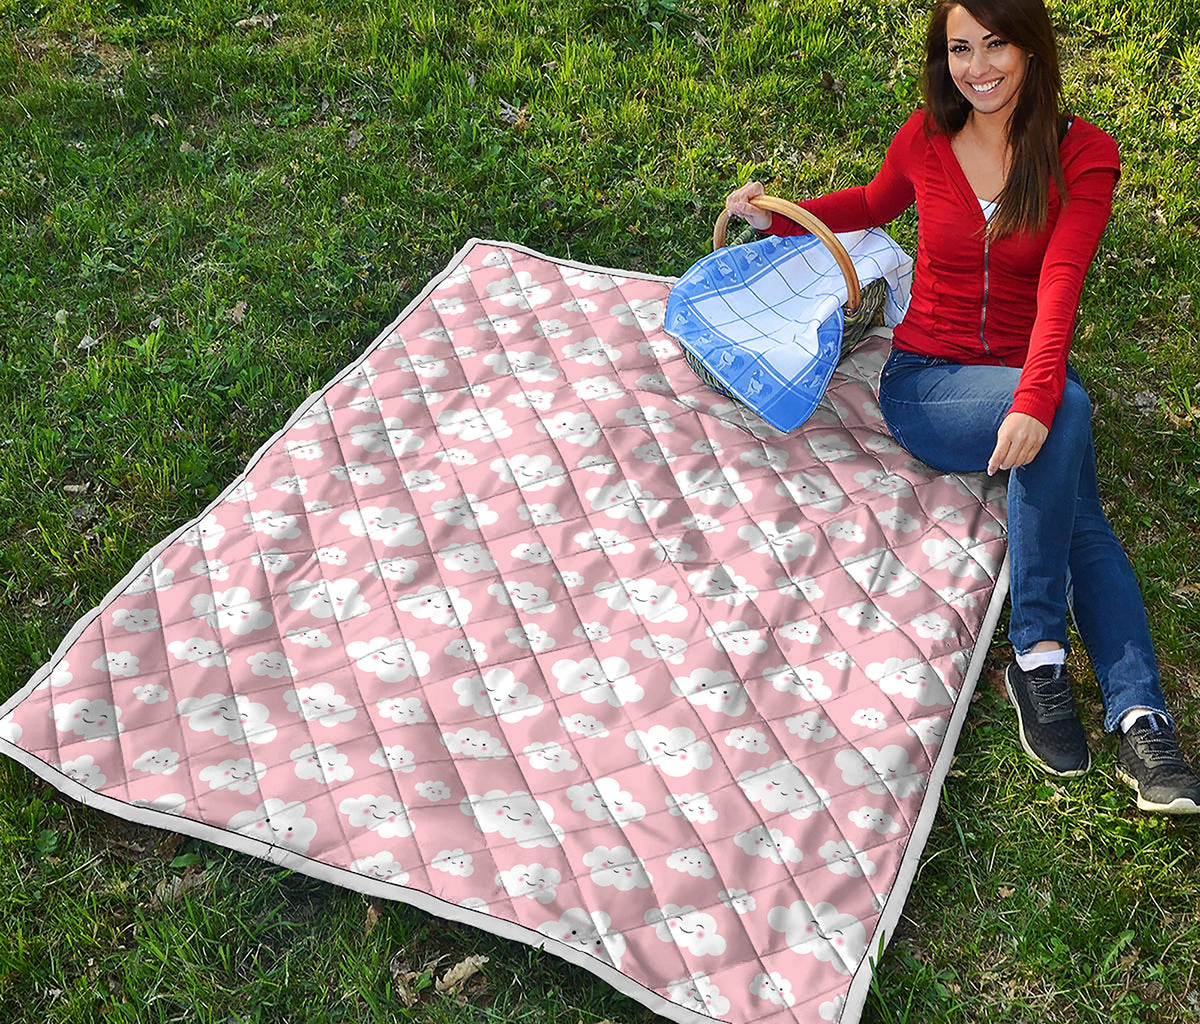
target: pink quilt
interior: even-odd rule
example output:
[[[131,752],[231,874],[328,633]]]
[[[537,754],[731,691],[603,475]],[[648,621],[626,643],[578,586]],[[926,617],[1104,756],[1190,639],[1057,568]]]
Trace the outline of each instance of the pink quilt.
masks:
[[[675,1021],[857,1021],[875,959],[898,920],[1004,591],[1003,487],[979,477],[942,476],[910,458],[883,429],[872,389],[889,342],[876,336],[844,362],[817,414],[797,434],[782,436],[703,388],[660,327],[670,281],[552,259],[514,245],[473,240],[355,363],[308,400],[204,514],[155,547],[70,634],[50,661],[0,709],[0,748],[73,797],[116,815],[214,841],[334,882],[554,950]]]

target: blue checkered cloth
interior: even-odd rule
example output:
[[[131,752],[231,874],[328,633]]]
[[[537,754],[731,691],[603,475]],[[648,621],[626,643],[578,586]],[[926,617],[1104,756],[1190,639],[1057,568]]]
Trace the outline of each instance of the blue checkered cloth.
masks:
[[[843,274],[829,250],[813,234],[783,238],[773,236],[754,243],[717,250],[701,259],[674,284],[668,300],[664,329],[681,343],[726,390],[781,432],[795,430],[814,412],[842,355],[843,310],[848,294]],[[911,292],[913,260],[880,228],[837,235],[851,256],[861,284],[882,278],[888,286],[882,313],[885,325],[893,327],[903,318]]]

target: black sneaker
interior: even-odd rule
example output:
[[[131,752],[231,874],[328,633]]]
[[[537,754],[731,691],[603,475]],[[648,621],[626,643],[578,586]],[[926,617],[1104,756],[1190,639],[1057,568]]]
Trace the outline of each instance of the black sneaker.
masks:
[[[1017,712],[1021,744],[1026,753],[1048,773],[1062,777],[1083,775],[1091,767],[1091,756],[1082,725],[1076,713],[1068,670],[1065,665],[1042,666],[1026,673],[1014,661],[1007,669],[1005,680],[1006,690]]]
[[[1117,769],[1117,776],[1137,792],[1137,805],[1141,810],[1173,814],[1200,814],[1200,780],[1184,759],[1172,727],[1156,715],[1148,714],[1138,719],[1120,738]]]

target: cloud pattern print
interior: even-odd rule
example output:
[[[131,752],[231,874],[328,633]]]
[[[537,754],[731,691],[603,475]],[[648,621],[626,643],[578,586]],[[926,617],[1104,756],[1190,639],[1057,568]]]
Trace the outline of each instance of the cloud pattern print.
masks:
[[[903,863],[916,864],[910,841],[989,604],[1004,555],[1002,492],[974,477],[941,476],[910,459],[882,429],[871,386],[887,342],[871,341],[851,360],[805,431],[784,438],[700,386],[661,327],[667,283],[555,262],[524,250],[477,241],[357,362],[309,403],[202,517],[148,556],[0,715],[5,750],[98,806],[206,836],[341,883],[411,901],[556,950],[677,1020],[834,1021],[842,1014]]]

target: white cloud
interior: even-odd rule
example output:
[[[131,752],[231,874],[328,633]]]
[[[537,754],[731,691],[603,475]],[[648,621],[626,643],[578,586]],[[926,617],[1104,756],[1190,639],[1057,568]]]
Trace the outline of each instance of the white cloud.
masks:
[[[515,840],[522,848],[560,846],[565,831],[553,822],[554,812],[550,805],[531,796],[528,792],[520,790],[509,792],[495,788],[481,795],[471,793],[459,803],[463,814],[473,817],[478,827],[485,833],[498,833],[505,838]]]
[[[651,888],[652,879],[642,862],[626,847],[621,845],[614,847],[599,845],[582,856],[583,864],[589,868],[590,879],[596,886],[611,887],[622,892]]]
[[[413,825],[408,815],[407,809],[400,799],[385,795],[364,794],[355,798],[344,798],[338,805],[339,812],[347,817],[350,826],[374,831],[382,838],[402,838],[413,834]]]
[[[119,722],[122,709],[101,698],[90,699],[80,698],[70,702],[53,705],[51,714],[59,731],[73,733],[88,741],[117,739],[125,727]]]
[[[815,956],[818,960],[829,963],[841,974],[851,975],[865,954],[867,945],[865,929],[860,921],[850,914],[840,913],[834,905],[822,901],[814,906],[803,900],[797,900],[788,907],[775,906],[768,912],[768,923],[772,929],[785,935],[785,940],[790,949],[798,954]]]

